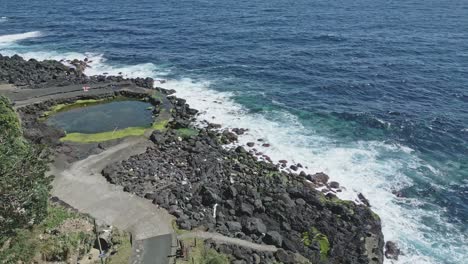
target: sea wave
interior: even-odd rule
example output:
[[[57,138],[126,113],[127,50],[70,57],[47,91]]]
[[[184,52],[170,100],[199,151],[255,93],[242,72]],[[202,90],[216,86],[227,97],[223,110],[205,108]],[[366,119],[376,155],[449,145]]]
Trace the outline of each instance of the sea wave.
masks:
[[[42,36],[42,33],[39,31],[34,31],[30,32],[16,34],[2,35],[0,37],[0,44],[11,44],[11,43],[23,40],[32,38],[36,38]]]
[[[7,17],[3,16],[1,17],[0,18],[0,23],[6,22],[8,19]]]
[[[429,167],[423,160],[419,159],[410,148],[404,146],[375,141],[362,141],[340,144],[329,138],[316,134],[310,129],[304,127],[296,116],[286,111],[273,111],[261,113],[252,113],[233,100],[233,94],[228,92],[220,92],[210,89],[211,81],[197,81],[187,78],[169,80],[157,86],[178,91],[176,95],[186,99],[189,104],[200,111],[199,122],[205,120],[220,124],[226,128],[242,127],[248,129],[247,133],[239,138],[239,144],[245,146],[247,142],[256,142],[260,137],[271,146],[266,148],[257,143],[255,148],[269,156],[274,161],[285,159],[292,163],[302,163],[307,173],[324,172],[330,175],[331,179],[339,182],[346,189],[337,195],[344,199],[355,200],[358,193],[363,193],[370,201],[373,210],[381,216],[385,239],[398,242],[404,254],[397,263],[440,263],[440,256],[448,256],[450,262],[460,262],[468,248],[463,242],[463,235],[441,219],[438,210],[426,210],[419,200],[397,197],[392,192],[413,186],[413,178],[405,174],[405,169],[410,168]],[[164,78],[170,71],[151,63],[132,65],[114,65],[108,62],[102,54],[88,53],[25,52],[18,54],[26,58],[63,60],[89,58],[91,67],[85,71],[89,75],[108,73],[113,75],[120,74],[127,77],[143,77]],[[447,229],[447,236],[431,233],[427,226],[423,224],[428,218]],[[15,54],[16,50],[0,50],[3,54],[10,55]]]

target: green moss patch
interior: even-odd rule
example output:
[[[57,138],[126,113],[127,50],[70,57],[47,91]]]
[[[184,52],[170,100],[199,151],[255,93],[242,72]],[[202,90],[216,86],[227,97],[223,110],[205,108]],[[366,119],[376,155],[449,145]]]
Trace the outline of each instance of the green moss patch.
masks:
[[[70,141],[68,142],[87,143],[103,142],[109,140],[118,139],[130,136],[143,136],[145,132],[148,128],[140,127],[131,127],[123,129],[117,130],[91,134],[77,133],[69,133],[64,137],[59,140],[63,142]]]
[[[199,131],[195,129],[187,128],[179,128],[181,129],[177,129],[176,132],[180,137],[185,138],[189,138],[189,137],[198,135]]]
[[[328,258],[328,254],[330,249],[330,245],[327,236],[318,231],[314,226],[310,230],[302,233],[302,240],[305,246],[309,247],[313,243],[318,243],[318,244],[320,248],[320,255],[322,260],[324,260]]]
[[[108,101],[115,100],[118,98],[112,97],[111,98],[97,99],[90,99],[78,100],[72,103],[68,104],[59,104],[52,106],[49,110],[49,111],[44,112],[41,118],[45,119],[46,118],[51,115],[60,112],[70,110],[75,108],[84,107],[85,107],[102,103]]]

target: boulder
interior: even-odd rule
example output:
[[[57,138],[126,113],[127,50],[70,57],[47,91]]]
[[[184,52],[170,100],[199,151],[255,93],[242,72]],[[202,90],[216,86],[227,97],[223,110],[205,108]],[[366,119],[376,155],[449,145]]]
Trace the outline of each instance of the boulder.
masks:
[[[320,172],[313,175],[307,175],[306,178],[314,183],[319,185],[323,185],[327,183],[329,179],[329,176],[324,173]]]
[[[242,202],[239,208],[239,211],[242,216],[243,215],[252,216],[254,211],[254,207],[252,205]]]
[[[243,219],[242,223],[243,231],[247,234],[256,234],[261,235],[266,233],[267,231],[267,229],[265,225],[261,219],[257,218],[250,217],[250,218]]]
[[[398,256],[401,254],[400,250],[395,242],[391,241],[387,241],[385,245],[385,257],[388,259],[398,260]]]
[[[242,226],[241,223],[234,221],[227,221],[226,224],[227,227],[230,232],[240,232],[242,230]]]
[[[281,235],[276,231],[268,231],[263,239],[264,242],[268,244],[278,246],[276,247],[281,247],[283,242],[283,239]]]
[[[203,186],[200,193],[202,197],[202,204],[206,206],[212,206],[215,204],[220,202],[221,200],[221,199],[216,193],[213,189]]]
[[[289,254],[289,253],[282,249],[279,249],[275,254],[276,259],[280,262],[286,264],[290,264],[295,263],[295,259],[293,255],[294,254]]]
[[[340,185],[339,183],[335,181],[331,181],[329,184],[330,188],[337,189],[341,186]]]

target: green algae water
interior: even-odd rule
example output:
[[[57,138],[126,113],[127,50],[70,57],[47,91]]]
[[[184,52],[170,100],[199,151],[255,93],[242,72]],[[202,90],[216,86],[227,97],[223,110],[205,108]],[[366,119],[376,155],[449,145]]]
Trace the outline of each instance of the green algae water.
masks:
[[[150,103],[138,101],[117,101],[106,103],[84,107],[76,108],[55,114],[49,117],[46,122],[49,125],[63,129],[67,133],[81,133],[90,134],[123,129],[129,127],[150,127],[153,120],[152,113],[152,106]]]

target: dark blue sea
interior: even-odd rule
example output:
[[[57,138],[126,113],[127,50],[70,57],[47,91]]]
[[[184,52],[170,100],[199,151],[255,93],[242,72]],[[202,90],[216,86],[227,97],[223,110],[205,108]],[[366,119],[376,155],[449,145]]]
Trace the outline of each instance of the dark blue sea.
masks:
[[[404,254],[397,263],[466,263],[468,252],[468,0],[353,0],[286,1],[282,0],[233,1],[223,0],[137,1],[133,0],[93,1],[0,0],[0,54],[9,55],[17,53],[27,58],[48,59],[90,58],[92,62],[88,74],[108,73],[129,76],[148,76],[168,81],[160,86],[177,90],[177,95],[186,98],[192,106],[202,111],[201,118],[230,127],[245,127],[250,131],[239,140],[241,144],[263,138],[272,145],[268,148],[256,147],[276,160],[283,159],[304,164],[309,172],[324,171],[346,188],[339,196],[353,200],[360,191],[369,199],[373,209],[382,217],[385,239],[397,241]]]

